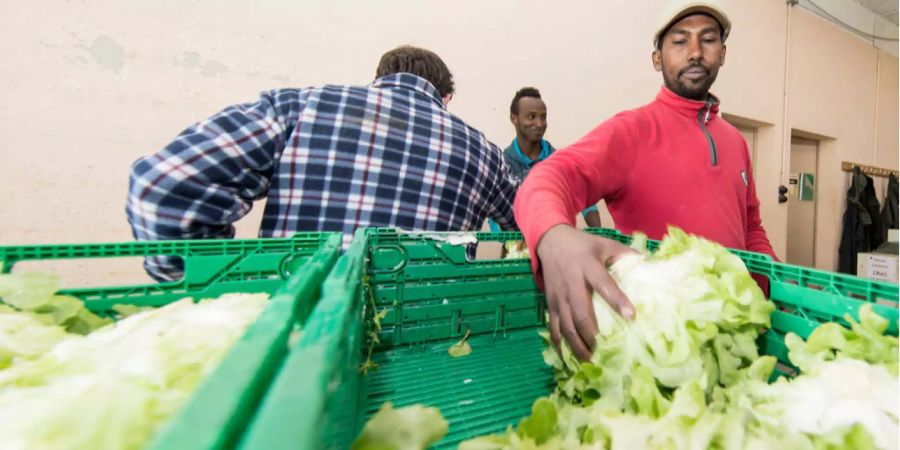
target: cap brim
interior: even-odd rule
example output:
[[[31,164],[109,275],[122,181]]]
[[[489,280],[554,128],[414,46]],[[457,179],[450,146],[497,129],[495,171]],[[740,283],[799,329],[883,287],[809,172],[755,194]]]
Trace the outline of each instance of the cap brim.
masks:
[[[705,14],[715,18],[723,30],[723,43],[727,38],[730,32],[731,25],[730,21],[723,11],[706,5],[694,5],[686,8],[680,11],[668,20],[665,26],[660,29],[654,38],[654,44],[655,46],[664,35],[675,23],[688,16],[696,14]]]

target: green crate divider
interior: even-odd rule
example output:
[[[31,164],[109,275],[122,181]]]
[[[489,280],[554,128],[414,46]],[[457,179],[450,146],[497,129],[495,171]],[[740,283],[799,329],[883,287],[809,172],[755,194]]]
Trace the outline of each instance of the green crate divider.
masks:
[[[378,229],[370,232],[368,238],[369,246],[367,268],[372,295],[379,312],[388,310],[379,335],[382,348],[464,336],[468,329],[473,334],[488,333],[501,334],[513,329],[543,325],[544,309],[544,295],[537,291],[529,266],[522,261],[505,259],[468,261],[465,252],[465,246],[446,243],[438,240],[447,233],[399,233],[390,229]],[[479,242],[500,242],[523,239],[518,231],[495,233],[474,233]]]
[[[355,431],[360,377],[357,371],[362,350],[364,285],[363,261],[366,247],[364,231],[360,230],[345,253],[339,259],[322,285],[322,297],[313,312],[298,342],[291,350],[239,445],[242,449],[319,448],[319,442],[331,437],[352,435]]]
[[[161,306],[186,297],[213,298],[228,292],[271,293],[272,297],[257,319],[227,353],[218,367],[202,382],[183,408],[164,425],[147,447],[151,449],[212,449],[233,448],[287,353],[289,337],[295,326],[305,322],[319,297],[321,284],[340,253],[341,233],[300,233],[290,238],[235,240],[197,240],[73,245],[49,245],[0,247],[0,260],[7,274],[18,261],[75,258],[95,258],[128,256],[175,255],[185,259],[185,277],[178,282],[147,285],[63,290],[67,294],[80,298],[92,310],[103,313],[117,303],[141,306]]]
[[[553,392],[552,372],[541,359],[544,345],[536,333],[544,327],[543,294],[536,290],[527,260],[466,260],[464,247],[444,243],[447,233],[403,233],[388,229],[369,230],[363,260],[356,254],[353,260],[364,267],[365,284],[346,290],[330,300],[330,314],[315,315],[309,322],[320,321],[328,333],[295,348],[279,378],[294,380],[296,386],[284,381],[282,396],[270,391],[271,409],[255,417],[253,441],[244,440],[247,448],[345,449],[356,437],[368,416],[375,413],[386,400],[398,407],[418,403],[439,407],[450,424],[450,432],[435,448],[451,449],[464,439],[505,430],[527,415],[535,398]],[[771,296],[779,308],[773,315],[773,328],[759,338],[760,350],[787,362],[783,338],[788,331],[804,336],[824,321],[838,320],[865,301],[890,321],[890,333],[897,334],[897,309],[877,303],[879,299],[896,304],[899,286],[774,262],[769,256],[742,251],[733,251],[754,272],[770,279]],[[373,331],[372,314],[387,310],[372,359],[380,368],[363,377],[352,370],[366,359],[365,333]],[[451,358],[446,349],[463,336],[470,329],[473,354],[462,358]],[[519,232],[475,233],[479,242],[522,240]],[[592,233],[628,244],[632,239],[614,230],[588,229]],[[647,241],[648,248],[655,251],[659,242]],[[790,365],[779,368],[779,375],[791,371]],[[349,313],[343,321],[335,319]]]

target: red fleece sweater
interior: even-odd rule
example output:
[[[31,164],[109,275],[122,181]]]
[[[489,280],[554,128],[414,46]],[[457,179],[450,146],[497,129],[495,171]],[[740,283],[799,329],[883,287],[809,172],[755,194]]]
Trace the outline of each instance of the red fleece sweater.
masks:
[[[537,275],[538,262],[535,252],[538,243],[546,231],[557,224],[575,224],[575,214],[587,206],[604,199],[618,229],[627,234],[642,230],[652,239],[662,239],[669,224],[717,242],[727,247],[757,252],[775,256],[762,225],[747,144],[737,129],[718,116],[718,103],[713,97],[707,102],[688,100],[663,87],[654,101],[638,109],[621,113],[602,123],[571,146],[562,149],[534,168],[517,193],[515,204],[516,219],[531,252],[532,267]]]

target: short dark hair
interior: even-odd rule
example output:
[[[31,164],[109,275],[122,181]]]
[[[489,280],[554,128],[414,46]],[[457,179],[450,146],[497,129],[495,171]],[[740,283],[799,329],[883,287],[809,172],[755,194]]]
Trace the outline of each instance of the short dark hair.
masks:
[[[447,66],[438,55],[426,49],[409,46],[400,46],[382,55],[376,70],[376,78],[403,72],[412,74],[423,78],[430,82],[438,91],[442,97],[453,94],[455,89],[452,75]]]
[[[510,107],[510,114],[518,114],[518,104],[520,99],[524,97],[531,97],[541,99],[541,95],[537,88],[531,87],[524,87],[517,91],[511,102]]]
[[[719,26],[719,30],[720,38],[724,45],[725,36],[725,32],[724,28],[717,18],[711,15],[703,12],[699,12],[692,14],[688,14],[679,17],[674,20],[672,20],[659,36],[659,38],[656,43],[656,49],[661,50],[663,45],[663,41],[665,37],[673,26],[679,21],[687,17],[694,15],[703,15],[714,19]]]

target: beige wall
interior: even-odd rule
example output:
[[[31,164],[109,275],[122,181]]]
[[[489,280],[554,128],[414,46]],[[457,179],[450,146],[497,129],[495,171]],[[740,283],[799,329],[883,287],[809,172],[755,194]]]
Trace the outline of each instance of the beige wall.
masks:
[[[846,190],[849,186],[849,175],[840,170],[840,161],[851,161],[866,164],[875,164],[894,169],[898,168],[897,75],[897,58],[873,47],[864,41],[849,37],[847,33],[801,10],[795,12],[792,17],[790,49],[789,118],[790,126],[795,132],[816,134],[823,137],[820,147],[818,177],[820,181],[817,214],[816,267],[835,270],[841,229],[841,219],[845,206]],[[876,138],[882,134],[885,142],[878,145],[880,155],[876,160]],[[879,70],[879,66],[892,66],[891,70]],[[879,106],[876,117],[876,102]]]
[[[898,144],[900,144],[900,135],[898,135],[898,126],[900,106],[898,102],[898,61],[896,57],[879,51],[877,57],[878,74],[876,79],[877,87],[875,95],[876,107],[874,136],[876,140],[873,161],[874,165],[893,168],[897,168],[898,160]],[[878,190],[879,198],[884,195],[884,190]],[[886,183],[881,183],[884,187],[886,190]]]
[[[136,158],[159,149],[186,126],[229,104],[251,100],[263,89],[331,83],[365,83],[371,80],[378,57],[384,51],[403,42],[428,47],[440,54],[456,74],[458,92],[449,108],[503,146],[513,137],[506,110],[513,91],[526,84],[540,87],[550,109],[550,142],[563,147],[618,110],[635,107],[650,101],[662,82],[650,63],[652,21],[662,0],[634,2],[623,0],[556,2],[499,0],[489,1],[422,2],[411,0],[371,2],[343,0],[290,2],[150,1],[123,2],[108,0],[15,2],[0,0],[0,59],[0,136],[0,244],[130,240],[123,210],[129,164]],[[782,0],[723,1],[734,22],[726,64],[713,91],[723,99],[723,111],[757,125],[756,174],[764,222],[778,254],[785,255],[787,206],[776,203],[778,184],[787,184],[783,156],[792,128],[833,138],[822,145],[817,266],[833,269],[846,177],[839,169],[841,159],[898,168],[897,58],[797,7],[791,13],[789,42],[787,7]],[[256,222],[241,224],[241,235],[252,236]],[[789,51],[786,85],[785,50]]]
[[[787,7],[782,1],[767,0],[763,1],[732,1],[725,4],[734,18],[732,35],[729,39],[725,65],[713,90],[722,100],[722,112],[757,123],[756,166],[754,174],[761,203],[761,216],[776,253],[783,257],[786,248],[787,208],[777,203],[777,187],[788,182],[782,181],[781,164],[783,145],[783,121],[784,99],[783,93],[785,65],[786,17]]]

